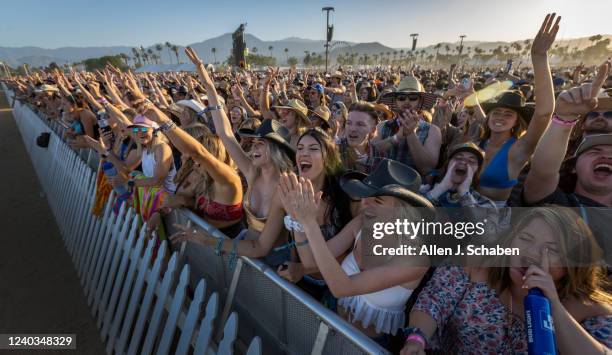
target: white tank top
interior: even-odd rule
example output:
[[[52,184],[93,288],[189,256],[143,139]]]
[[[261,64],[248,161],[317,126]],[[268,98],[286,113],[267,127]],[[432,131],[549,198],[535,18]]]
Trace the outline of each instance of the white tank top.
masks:
[[[144,175],[149,178],[155,176],[155,170],[157,163],[155,160],[154,153],[147,150],[143,148],[141,163]],[[171,168],[163,183],[163,187],[167,190],[174,193],[176,189],[176,186],[174,182],[174,178],[176,173],[174,162],[172,162]]]
[[[377,333],[383,333],[395,335],[398,329],[404,327],[405,319],[404,309],[407,301],[413,291],[400,286],[395,286],[368,294],[366,294],[339,298],[339,304],[351,313],[351,322],[360,322],[364,328],[374,325]],[[349,276],[357,274],[361,272],[352,250],[342,262],[342,268]],[[361,230],[356,238],[355,244],[359,239],[361,234]]]

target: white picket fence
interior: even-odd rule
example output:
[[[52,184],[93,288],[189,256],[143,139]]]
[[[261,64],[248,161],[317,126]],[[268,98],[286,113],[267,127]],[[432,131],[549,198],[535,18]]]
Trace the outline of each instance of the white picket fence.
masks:
[[[268,355],[372,354],[385,355],[389,353],[353,326],[294,285],[283,279],[272,269],[260,260],[243,257],[238,258],[235,268],[230,268],[227,256],[216,256],[212,249],[193,244],[186,245],[166,263],[160,258],[169,246],[162,244],[154,261],[151,243],[143,239],[133,212],[123,207],[116,216],[107,203],[102,219],[93,217],[90,212],[95,190],[95,170],[99,157],[90,150],[72,151],[59,139],[66,127],[56,121],[47,121],[29,107],[15,100],[14,115],[25,144],[74,262],[88,301],[109,354],[159,353],[200,354],[230,353],[233,347],[239,353],[258,354],[264,350]],[[173,223],[186,224],[220,238],[225,237],[222,233],[187,210],[181,208],[165,218],[168,233],[174,232]],[[51,132],[50,146],[43,150],[35,145],[36,138],[41,132]],[[194,290],[192,299],[185,300],[187,284]],[[238,327],[238,315],[242,318]],[[239,328],[240,336],[235,339]]]
[[[199,281],[191,299],[187,297],[190,266],[184,263],[178,252],[174,252],[166,263],[168,245],[164,241],[157,251],[157,256],[153,258],[155,241],[144,238],[145,225],[139,228],[139,219],[132,209],[122,205],[118,213],[112,211],[114,194],[108,199],[102,219],[92,216],[91,209],[95,195],[95,173],[79,155],[73,151],[54,134],[48,148],[44,149],[35,145],[35,135],[48,129],[40,119],[35,120],[22,116],[15,118],[39,179],[63,237],[65,245],[71,256],[93,316],[96,321],[108,354],[185,354],[192,353],[196,355],[233,354],[238,327],[238,315],[234,312],[228,317],[224,327],[222,340],[216,345],[213,340],[214,324],[219,312],[219,296],[215,291],[205,301],[206,285],[204,278]],[[254,337],[247,351],[249,355],[261,354],[262,343],[260,337]],[[14,110],[16,116],[25,115],[23,110]]]

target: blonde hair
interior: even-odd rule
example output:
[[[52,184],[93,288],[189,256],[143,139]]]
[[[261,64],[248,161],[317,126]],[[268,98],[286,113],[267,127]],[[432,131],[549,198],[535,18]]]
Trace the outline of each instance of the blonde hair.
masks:
[[[205,124],[195,123],[184,128],[185,131],[201,143],[204,148],[220,161],[235,169],[236,167],[225,147],[221,142],[219,136],[213,134]],[[213,199],[213,185],[214,181],[208,173],[202,173],[202,178],[198,183],[195,190],[196,197],[202,195],[208,200]],[[175,177],[175,181],[178,185],[182,184],[185,180],[194,170],[195,163],[190,156],[185,163],[180,168]]]
[[[559,245],[560,253],[567,263],[578,263],[582,265],[571,265],[563,266],[567,273],[557,282],[559,286],[558,291],[559,296],[562,300],[568,297],[574,297],[580,300],[588,300],[600,303],[608,304],[612,303],[612,295],[608,292],[609,288],[605,267],[595,264],[602,259],[603,254],[590,229],[582,219],[573,211],[569,208],[556,206],[547,206],[531,209],[523,215],[512,230],[502,241],[501,246],[509,247],[515,236],[535,219],[541,219],[553,230],[553,234],[559,237]],[[511,282],[508,267],[494,267],[489,270],[488,282],[494,287],[502,291],[510,287]],[[501,258],[504,266],[509,265],[509,257],[505,256]]]
[[[280,173],[293,171],[294,167],[294,162],[284,150],[279,145],[268,140],[264,138],[259,138],[266,141],[266,147],[267,153],[270,158],[271,162],[277,170]],[[259,177],[261,173],[261,167],[257,167],[255,177]]]

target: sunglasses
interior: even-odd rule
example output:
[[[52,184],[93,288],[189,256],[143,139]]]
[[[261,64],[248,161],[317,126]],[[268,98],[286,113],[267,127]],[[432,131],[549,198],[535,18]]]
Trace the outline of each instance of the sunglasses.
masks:
[[[588,113],[585,116],[587,120],[594,119],[601,116],[605,118],[606,119],[612,119],[612,111],[600,112],[593,111]]]
[[[132,133],[138,133],[139,131],[145,133],[147,133],[149,129],[148,127],[133,127],[132,131],[134,132]]]
[[[420,94],[418,93],[409,93],[407,94],[397,94],[395,97],[397,101],[404,101],[408,100],[412,101],[416,101],[420,99]]]

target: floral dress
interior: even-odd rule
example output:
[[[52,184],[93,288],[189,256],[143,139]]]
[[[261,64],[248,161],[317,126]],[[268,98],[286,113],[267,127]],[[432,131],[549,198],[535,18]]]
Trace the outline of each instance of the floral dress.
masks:
[[[432,349],[442,350],[446,354],[527,354],[526,333],[522,319],[511,315],[508,309],[501,301],[496,291],[483,282],[472,282],[468,274],[462,267],[445,265],[438,268],[432,278],[420,294],[416,303],[412,310],[421,311],[428,314],[436,321],[437,331],[432,338],[430,345]],[[612,315],[588,318],[581,322],[582,327],[596,339],[608,347],[612,347]]]

